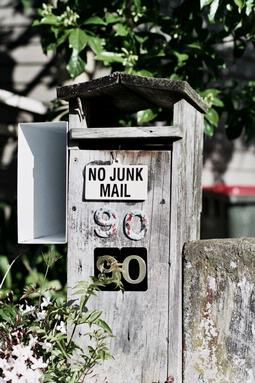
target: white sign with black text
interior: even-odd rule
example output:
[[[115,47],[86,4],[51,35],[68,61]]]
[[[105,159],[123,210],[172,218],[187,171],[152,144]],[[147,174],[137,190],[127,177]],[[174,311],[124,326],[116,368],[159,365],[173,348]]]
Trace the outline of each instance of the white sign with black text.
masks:
[[[147,198],[148,176],[148,167],[145,165],[117,165],[87,165],[85,172],[85,200],[144,200]]]

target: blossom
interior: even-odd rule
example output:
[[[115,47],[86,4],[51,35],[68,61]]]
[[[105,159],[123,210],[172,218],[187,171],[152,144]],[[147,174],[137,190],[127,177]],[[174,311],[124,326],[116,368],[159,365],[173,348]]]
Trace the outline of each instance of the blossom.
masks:
[[[49,365],[45,362],[43,362],[43,358],[42,357],[36,358],[32,357],[34,358],[31,358],[32,366],[31,364],[31,369],[33,370],[46,368]]]
[[[66,327],[64,322],[62,320],[60,323],[56,328],[56,330],[62,332],[60,333],[66,334]]]
[[[44,341],[46,342],[40,343],[40,344],[43,350],[45,350],[47,352],[51,351],[53,347],[53,344],[49,342]]]
[[[30,346],[26,346],[22,344],[16,344],[18,345],[13,345],[13,348],[12,355],[18,357],[16,358],[21,358],[25,360],[29,359],[33,356],[33,352]]]
[[[4,380],[0,381],[0,383],[4,382],[21,383],[39,383],[42,376],[42,371],[48,366],[47,362],[44,362],[42,356],[36,357],[32,349],[36,344],[38,338],[30,336],[29,345],[19,344],[12,346],[12,355],[6,359],[0,358],[0,367],[3,372],[3,376]]]
[[[43,297],[43,303],[42,301],[40,308],[41,306],[41,309],[45,308],[52,304],[53,303],[49,300],[51,299],[47,297]]]
[[[41,311],[37,312],[37,320],[35,321],[40,321],[45,319],[47,314],[46,310],[43,310],[40,312]]]
[[[28,304],[24,304],[26,305],[19,305],[19,309],[22,315],[26,314],[35,310],[35,307],[31,305],[30,307]]]

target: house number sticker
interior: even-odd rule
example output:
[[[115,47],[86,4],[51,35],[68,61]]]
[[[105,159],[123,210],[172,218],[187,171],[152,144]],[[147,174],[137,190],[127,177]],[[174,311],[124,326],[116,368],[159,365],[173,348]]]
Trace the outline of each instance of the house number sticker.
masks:
[[[103,272],[107,277],[111,278],[115,276],[115,273],[119,273],[125,291],[146,291],[148,286],[147,281],[147,249],[142,247],[132,248],[129,247],[125,248],[96,248],[94,251],[94,275],[97,276]],[[115,284],[110,284],[102,290],[115,291]]]
[[[148,228],[148,221],[147,217],[144,212],[138,210],[128,212],[124,217],[122,226],[124,234],[131,240],[136,241],[142,240],[145,236]],[[106,207],[104,207],[95,211],[94,216],[94,221],[96,225],[95,230],[96,235],[102,238],[109,238],[117,234],[118,230],[119,222],[116,211]]]

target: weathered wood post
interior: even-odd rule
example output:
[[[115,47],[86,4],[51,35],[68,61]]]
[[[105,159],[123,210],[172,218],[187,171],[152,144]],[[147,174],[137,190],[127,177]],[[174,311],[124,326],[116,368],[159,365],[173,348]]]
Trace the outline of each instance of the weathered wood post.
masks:
[[[201,205],[201,185],[203,113],[206,106],[186,82],[149,78],[116,73],[107,77],[58,89],[58,97],[70,101],[69,136],[70,141],[68,205],[68,288],[72,288],[76,283],[98,273],[104,256],[110,256],[122,262],[122,278],[126,291],[102,291],[93,304],[102,310],[115,335],[110,346],[114,358],[96,370],[89,382],[130,383],[163,383],[167,380],[177,383],[182,382],[182,269],[181,260],[182,248],[185,241],[199,238],[199,228]],[[173,105],[173,126],[119,128],[117,124],[120,113],[132,113],[155,106],[170,109]]]

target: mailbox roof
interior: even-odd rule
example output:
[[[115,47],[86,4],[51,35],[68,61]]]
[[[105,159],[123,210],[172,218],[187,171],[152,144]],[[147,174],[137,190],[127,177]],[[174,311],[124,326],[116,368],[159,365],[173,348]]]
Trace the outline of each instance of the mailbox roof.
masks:
[[[186,81],[177,81],[159,78],[146,77],[122,73],[118,72],[114,72],[113,74],[90,81],[57,88],[57,97],[61,99],[70,100],[77,97],[84,99],[91,99],[103,101],[104,99],[118,109],[129,112],[134,112],[156,106],[164,108],[170,108],[181,99],[185,99],[197,109],[203,113],[207,111],[207,106],[202,99]]]

